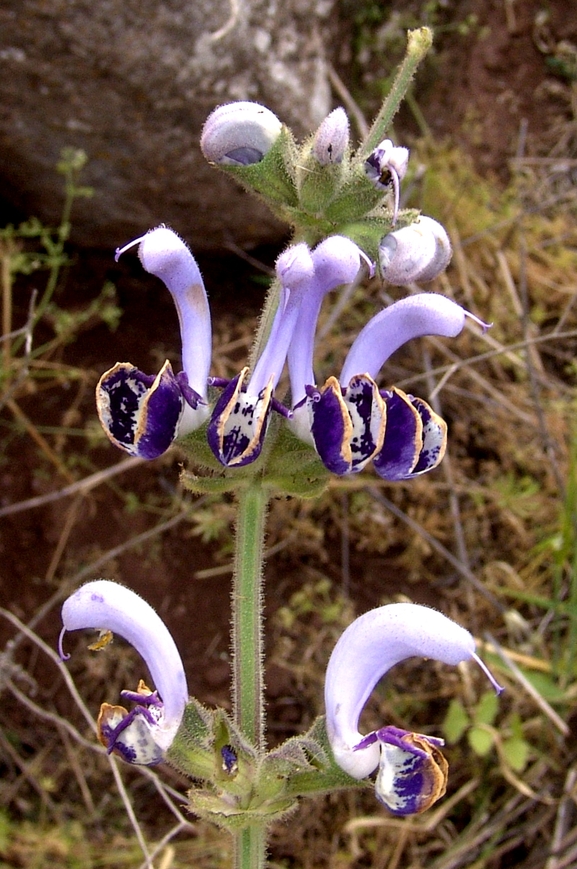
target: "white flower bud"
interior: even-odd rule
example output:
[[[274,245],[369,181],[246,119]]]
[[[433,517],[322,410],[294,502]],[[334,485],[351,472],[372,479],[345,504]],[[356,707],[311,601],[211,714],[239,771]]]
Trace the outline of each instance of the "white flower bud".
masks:
[[[236,102],[217,107],[209,116],[204,126],[201,138],[201,150],[209,162],[225,165],[249,165],[260,162],[279,136],[282,128],[280,120],[268,109],[254,102]]]
[[[390,233],[383,238],[379,245],[379,260],[382,277],[393,285],[405,285],[415,281],[430,281],[442,272],[449,264],[452,253],[451,245],[446,232],[442,225],[430,217],[420,216],[417,221],[408,226]]]
[[[314,138],[312,151],[319,164],[325,166],[333,163],[337,164],[341,162],[349,142],[349,122],[344,108],[340,107],[332,111],[323,121],[316,132]]]

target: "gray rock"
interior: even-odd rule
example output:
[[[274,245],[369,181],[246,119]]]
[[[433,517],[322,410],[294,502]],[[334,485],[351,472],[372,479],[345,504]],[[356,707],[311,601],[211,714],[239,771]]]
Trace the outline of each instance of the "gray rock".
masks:
[[[58,222],[62,201],[62,178],[54,170],[63,146],[83,148],[90,159],[81,181],[95,189],[94,198],[77,200],[73,213],[73,240],[82,245],[114,247],[162,221],[170,224],[197,249],[219,247],[228,241],[244,247],[279,238],[282,228],[263,207],[205,162],[197,145],[205,117],[216,105],[240,98],[264,103],[301,136],[314,128],[331,109],[325,48],[335,42],[334,0],[191,0],[4,0],[0,5],[0,196],[51,224]]]

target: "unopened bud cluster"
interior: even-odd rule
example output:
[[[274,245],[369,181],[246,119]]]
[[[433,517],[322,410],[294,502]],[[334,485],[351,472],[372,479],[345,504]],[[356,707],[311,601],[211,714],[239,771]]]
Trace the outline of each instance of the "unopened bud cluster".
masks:
[[[451,256],[451,246],[443,227],[430,218],[420,218],[416,210],[400,210],[400,188],[409,164],[409,150],[385,138],[367,154],[366,142],[355,150],[351,149],[349,120],[343,107],[334,109],[305,142],[298,144],[290,129],[265,107],[253,102],[238,102],[216,108],[206,122],[201,139],[201,149],[209,161],[238,179],[246,188],[260,196],[278,217],[292,225],[296,236],[312,246],[327,236],[338,234],[350,238],[380,265],[382,277],[396,285],[431,280],[447,267]]]

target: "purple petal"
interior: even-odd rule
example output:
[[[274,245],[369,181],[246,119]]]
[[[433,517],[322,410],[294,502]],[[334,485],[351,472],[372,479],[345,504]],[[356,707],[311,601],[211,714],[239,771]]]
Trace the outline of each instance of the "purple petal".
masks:
[[[243,383],[248,371],[246,368],[225,387],[213,410],[207,431],[208,443],[216,458],[226,467],[237,467],[246,465],[256,460],[260,454],[267,428],[272,406],[272,381],[256,396],[243,391]]]
[[[157,692],[150,692],[150,696],[157,698],[152,706],[143,695],[148,690],[141,680],[141,695],[136,692],[121,692],[121,697],[129,693],[134,701],[140,704],[130,712],[121,706],[113,706],[107,703],[102,704],[97,722],[98,740],[106,747],[109,754],[114,753],[126,762],[139,765],[154,766],[164,760],[164,752],[156,742],[157,728],[162,725],[164,714],[164,704],[158,698]]]
[[[101,377],[96,390],[96,399],[98,415],[105,432],[113,443],[131,455],[149,459],[153,459],[163,454],[175,440],[184,406],[182,393],[168,360],[156,377],[146,375],[128,363],[118,363]]]
[[[386,425],[386,408],[378,389],[373,380],[364,375],[359,375],[352,378],[344,394],[344,399],[349,411],[353,429],[350,439],[352,462],[351,472],[360,472],[382,446]]]
[[[427,472],[438,466],[445,454],[447,441],[447,425],[443,419],[435,413],[425,401],[417,397],[410,396],[410,399],[420,416],[423,424],[423,443],[419,458],[412,472],[412,476]]]
[[[349,473],[352,463],[350,440],[353,429],[348,408],[343,399],[340,386],[336,378],[330,377],[320,391],[315,392],[315,397],[311,401],[310,407],[312,415],[312,423],[311,430],[316,449],[321,459],[329,471],[341,475]]]
[[[407,297],[391,305],[372,318],[361,331],[354,342],[347,356],[340,378],[340,383],[347,384],[354,375],[364,373],[376,379],[380,370],[389,357],[400,347],[410,340],[428,335],[447,337],[455,337],[462,331],[465,321],[465,310],[448,298],[438,294],[423,293]]]
[[[373,463],[377,474],[388,481],[397,481],[405,479],[410,475],[416,464],[422,449],[422,427],[421,417],[406,394],[397,388],[393,388],[390,392],[381,392],[385,400],[387,412],[386,426],[383,445],[381,449],[374,458]]]
[[[400,731],[398,728],[383,728],[377,732],[381,747],[381,754],[378,774],[375,785],[376,796],[393,814],[404,816],[423,812],[436,802],[446,791],[448,765],[437,744],[443,740],[433,740],[423,735]]]
[[[473,658],[475,647],[474,640],[470,633],[437,611],[413,604],[401,603],[388,605],[369,611],[357,619],[346,629],[335,646],[328,665],[325,684],[325,698],[327,731],[336,762],[346,772],[359,779],[368,775],[378,766],[380,753],[378,744],[373,744],[359,750],[354,749],[363,738],[358,731],[359,718],[365,704],[377,683],[385,673],[400,661],[413,656],[427,657],[452,665]]]

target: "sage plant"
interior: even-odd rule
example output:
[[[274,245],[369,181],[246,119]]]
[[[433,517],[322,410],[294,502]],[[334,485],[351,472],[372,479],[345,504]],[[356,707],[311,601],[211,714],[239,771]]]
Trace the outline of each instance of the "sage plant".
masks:
[[[64,661],[64,632],[90,628],[101,629],[100,648],[116,631],[138,649],[154,682],[121,693],[131,708],[104,703],[98,721],[99,739],[126,762],[153,765],[166,760],[191,779],[190,810],[232,832],[237,869],[259,869],[266,864],[266,827],[292,809],[300,797],[366,785],[376,770],[376,796],[396,815],[422,812],[445,793],[448,766],[441,752],[442,740],[386,725],[364,736],[358,731],[359,716],[376,683],[392,666],[410,656],[429,657],[450,666],[477,660],[474,638],[465,629],[433,609],[411,604],[390,604],[363,614],[347,628],[333,650],[326,674],[325,713],[307,733],[266,751],[263,691],[262,566],[267,504],[272,496],[314,497],[322,492],[331,477],[362,473],[371,462],[377,474],[387,481],[407,480],[432,471],[444,457],[448,426],[424,400],[397,387],[381,388],[379,378],[388,358],[403,344],[427,335],[457,339],[469,315],[483,330],[486,325],[451,299],[424,290],[405,297],[372,316],[354,340],[339,371],[318,384],[314,371],[316,326],[323,299],[334,290],[370,275],[398,286],[432,280],[448,265],[452,249],[445,229],[430,217],[402,208],[400,192],[410,152],[385,136],[418,64],[431,44],[431,33],[425,28],[409,33],[407,52],[390,92],[369,133],[355,150],[351,145],[348,118],[343,108],[336,108],[304,143],[298,144],[290,130],[269,109],[249,101],[220,106],[207,119],[200,145],[207,160],[245,186],[293,228],[291,243],[279,256],[251,357],[232,380],[211,376],[211,319],[203,278],[185,241],[163,224],[118,248],[117,257],[136,250],[144,270],[159,278],[171,293],[178,312],[182,344],[182,370],[175,373],[167,360],[158,373],[144,373],[125,361],[101,375],[96,396],[99,418],[111,442],[126,452],[152,461],[176,443],[195,471],[183,471],[183,484],[195,492],[235,492],[237,512],[232,609],[232,716],[188,697],[182,662],[169,632],[154,611],[132,591],[110,581],[89,582],[69,597],[62,609],[61,655]],[[290,396],[277,391],[286,366],[290,383]]]

